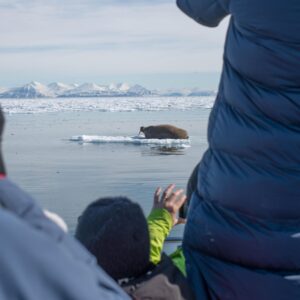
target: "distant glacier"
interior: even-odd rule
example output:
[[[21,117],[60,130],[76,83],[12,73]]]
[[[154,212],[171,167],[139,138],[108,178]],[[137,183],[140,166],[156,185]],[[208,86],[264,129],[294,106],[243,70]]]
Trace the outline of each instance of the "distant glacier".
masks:
[[[215,96],[216,92],[208,90],[202,90],[198,88],[186,89],[153,90],[148,89],[138,84],[132,85],[125,83],[103,85],[94,83],[74,84],[67,84],[58,82],[54,82],[47,85],[34,81],[19,87],[7,88],[0,88],[0,98],[11,99],[9,98],[19,99],[53,98],[75,98],[106,97],[145,97],[149,96],[172,97],[196,97],[198,96],[211,97]]]

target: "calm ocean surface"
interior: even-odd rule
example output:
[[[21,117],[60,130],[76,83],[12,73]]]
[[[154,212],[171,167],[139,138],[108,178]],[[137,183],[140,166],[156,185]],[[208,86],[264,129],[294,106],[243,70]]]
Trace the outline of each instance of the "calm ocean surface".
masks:
[[[6,114],[6,125],[4,139],[4,154],[9,176],[28,192],[32,194],[42,206],[61,215],[69,226],[70,232],[74,231],[78,217],[87,204],[100,197],[122,195],[127,196],[141,205],[146,215],[152,207],[152,197],[156,186],[166,187],[170,183],[174,183],[181,188],[185,188],[189,176],[193,168],[200,159],[207,146],[206,135],[207,125],[210,109],[199,107],[187,110],[179,110],[171,107],[167,110],[157,111],[131,111],[127,112],[95,111],[63,111],[40,113],[26,113]],[[118,136],[134,136],[138,134],[140,126],[144,126],[167,123],[186,129],[189,133],[191,141],[191,147],[182,149],[168,149],[144,145],[104,143],[100,144],[83,144],[69,139],[73,136],[80,135]],[[182,236],[182,226],[173,231],[173,236]]]

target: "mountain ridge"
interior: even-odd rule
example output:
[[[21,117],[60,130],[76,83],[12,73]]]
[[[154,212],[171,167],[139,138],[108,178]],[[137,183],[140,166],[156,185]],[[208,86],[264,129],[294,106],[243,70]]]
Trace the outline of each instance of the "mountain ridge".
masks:
[[[12,98],[16,99],[21,98],[25,99],[44,98],[74,98],[87,97],[85,98],[94,97],[135,97],[158,96],[168,97],[195,96],[215,96],[216,92],[208,90],[202,90],[197,88],[187,89],[150,90],[138,84],[132,85],[125,83],[121,83],[105,85],[95,83],[71,84],[67,84],[59,82],[53,82],[47,85],[41,83],[36,81],[31,82],[19,87],[7,88],[0,88],[0,98]]]

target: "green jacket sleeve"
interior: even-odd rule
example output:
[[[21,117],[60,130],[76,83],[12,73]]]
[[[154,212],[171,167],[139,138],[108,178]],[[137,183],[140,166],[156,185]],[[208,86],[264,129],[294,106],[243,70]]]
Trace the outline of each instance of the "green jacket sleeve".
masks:
[[[161,255],[163,248],[164,242],[166,238],[169,234],[172,228],[172,224],[173,222],[172,218],[170,214],[167,210],[163,209],[154,209],[147,218],[150,236],[150,261],[154,264],[158,264],[161,259]],[[186,268],[184,255],[181,246],[175,252],[170,255],[170,257],[174,263],[182,273],[182,274],[186,276]]]
[[[173,263],[181,272],[185,277],[187,276],[186,272],[186,268],[185,259],[183,252],[182,247],[178,247],[178,249],[169,256],[171,259]]]
[[[163,209],[154,209],[147,218],[150,237],[150,261],[155,264],[159,263],[161,259],[161,255],[163,247],[164,242],[166,238],[169,234],[172,228],[173,223],[172,218],[170,214],[167,210]]]

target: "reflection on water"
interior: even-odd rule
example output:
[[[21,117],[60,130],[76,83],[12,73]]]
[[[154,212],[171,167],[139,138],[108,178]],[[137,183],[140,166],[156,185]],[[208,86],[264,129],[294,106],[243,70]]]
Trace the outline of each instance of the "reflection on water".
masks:
[[[149,156],[168,155],[185,155],[187,150],[187,148],[181,148],[169,146],[152,146],[150,147],[143,147],[141,151],[142,156]]]

